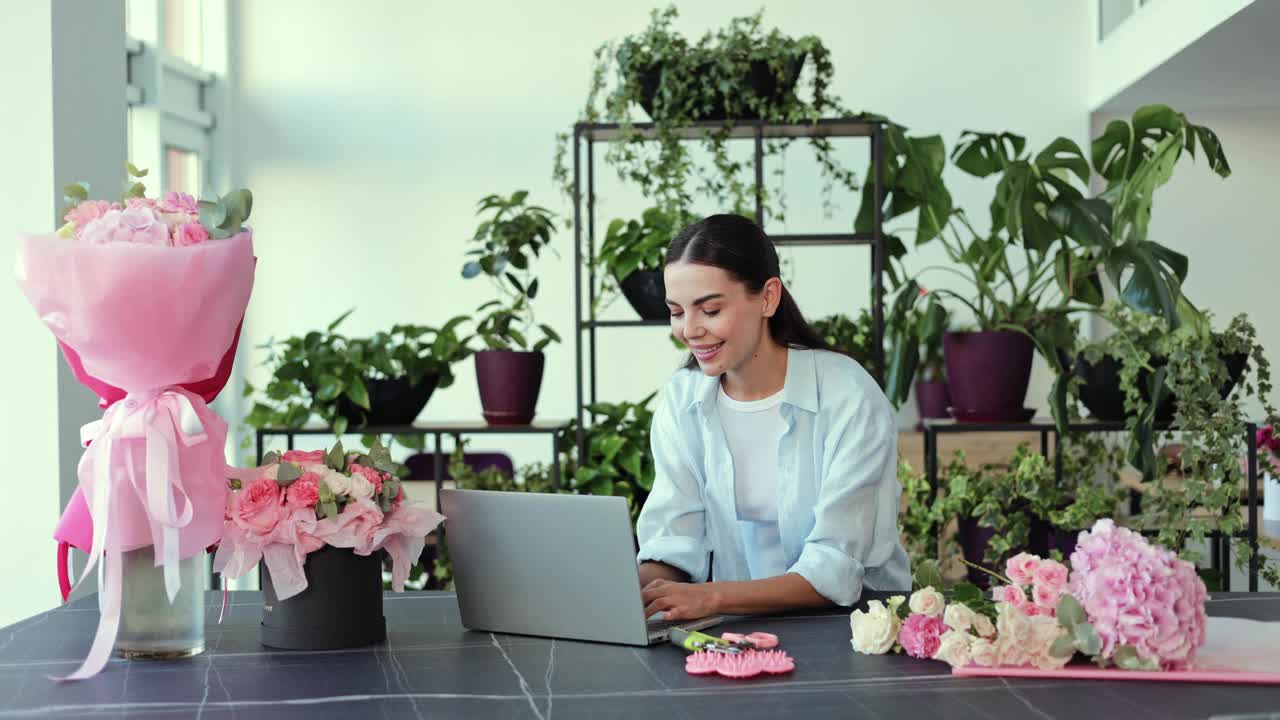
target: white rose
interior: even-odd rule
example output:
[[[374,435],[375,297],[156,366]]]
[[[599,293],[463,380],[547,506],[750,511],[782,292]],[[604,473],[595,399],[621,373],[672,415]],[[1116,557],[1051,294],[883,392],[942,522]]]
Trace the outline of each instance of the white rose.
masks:
[[[971,636],[967,633],[953,630],[943,634],[940,639],[940,645],[933,658],[947,663],[953,667],[964,667],[972,663],[971,648]]]
[[[943,618],[945,624],[949,627],[956,631],[963,632],[967,631],[972,627],[975,620],[975,614],[965,605],[961,603],[953,603],[946,606]]]
[[[1010,604],[1005,603],[999,605],[997,624],[1000,639],[1024,648],[1032,642],[1032,627],[1030,619],[1018,608]]]
[[[896,643],[900,626],[900,619],[878,600],[868,602],[868,611],[854,610],[850,617],[852,636],[851,645],[854,650],[861,653],[877,655],[887,653]]]
[[[992,641],[985,639],[975,639],[970,646],[970,653],[972,661],[976,664],[983,667],[992,667],[998,665],[999,655],[996,645]]]
[[[989,638],[995,635],[996,629],[990,619],[985,615],[978,613],[974,613],[972,628],[982,637]]]
[[[369,480],[359,473],[353,473],[350,479],[350,495],[355,498],[372,498],[375,492],[375,487]]]
[[[352,480],[347,476],[335,470],[330,469],[323,477],[324,484],[337,496],[346,497],[351,495],[352,491]]]
[[[946,603],[944,596],[932,587],[927,587],[912,594],[909,601],[909,607],[911,612],[931,617],[942,617]]]
[[[1055,641],[1066,633],[1065,628],[1061,627],[1054,618],[1039,616],[1032,618],[1031,645],[1028,652],[1031,663],[1042,670],[1052,670],[1059,669],[1067,664],[1071,659],[1071,655],[1064,657],[1056,657],[1050,652]]]

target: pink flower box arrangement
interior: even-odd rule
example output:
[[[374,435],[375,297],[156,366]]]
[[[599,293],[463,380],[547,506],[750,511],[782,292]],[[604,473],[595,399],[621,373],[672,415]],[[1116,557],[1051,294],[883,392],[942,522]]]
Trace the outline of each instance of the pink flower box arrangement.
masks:
[[[233,473],[223,536],[214,561],[214,570],[229,578],[240,578],[263,563],[264,613],[261,638],[266,645],[291,649],[329,649],[373,644],[385,639],[385,623],[382,618],[382,556],[390,558],[393,590],[399,592],[422,552],[427,535],[445,518],[434,511],[408,502],[397,474],[400,468],[378,441],[367,454],[346,454],[340,441],[329,451],[269,453],[260,467]]]

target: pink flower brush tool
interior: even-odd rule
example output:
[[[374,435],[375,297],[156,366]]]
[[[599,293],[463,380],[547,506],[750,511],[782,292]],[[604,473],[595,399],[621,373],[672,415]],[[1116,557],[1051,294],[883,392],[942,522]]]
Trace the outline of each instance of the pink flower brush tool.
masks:
[[[686,672],[691,675],[710,675],[714,674],[733,679],[745,679],[763,674],[778,675],[792,672],[795,668],[794,660],[783,651],[773,650],[762,651],[749,650],[737,653],[730,653],[711,651],[698,651],[686,657]]]

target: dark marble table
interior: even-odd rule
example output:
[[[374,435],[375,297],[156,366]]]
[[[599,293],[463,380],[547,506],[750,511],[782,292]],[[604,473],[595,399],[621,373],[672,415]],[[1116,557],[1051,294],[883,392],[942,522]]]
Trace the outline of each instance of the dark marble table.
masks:
[[[277,652],[258,645],[259,594],[233,592],[226,622],[217,626],[218,595],[209,595],[207,653],[189,660],[167,663],[113,661],[99,677],[79,683],[56,685],[47,676],[69,673],[87,650],[98,615],[93,597],[0,630],[0,717],[378,718],[763,718],[807,717],[910,718],[1241,718],[1280,713],[1280,689],[1266,687],[951,678],[944,664],[896,656],[868,657],[850,651],[847,614],[779,616],[726,626],[777,633],[798,664],[795,673],[780,678],[746,681],[692,677],[683,673],[683,651],[669,645],[643,649],[463,631],[452,594],[414,593],[386,597],[389,643],[357,651]],[[1214,615],[1280,620],[1280,595],[1234,594],[1215,597],[1208,609]]]

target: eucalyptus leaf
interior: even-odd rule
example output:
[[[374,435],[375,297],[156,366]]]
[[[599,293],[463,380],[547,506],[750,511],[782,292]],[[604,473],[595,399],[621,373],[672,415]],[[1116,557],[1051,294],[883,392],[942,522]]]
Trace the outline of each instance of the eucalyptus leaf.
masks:
[[[1065,592],[1059,599],[1056,609],[1056,615],[1060,625],[1070,630],[1074,629],[1078,625],[1087,621],[1087,617],[1082,605],[1074,596]]]
[[[1092,626],[1086,622],[1081,622],[1073,626],[1071,633],[1074,638],[1074,644],[1078,650],[1086,655],[1093,656],[1099,654],[1102,649],[1102,644],[1101,640]]]
[[[276,483],[282,487],[287,487],[303,475],[301,468],[297,465],[293,463],[282,463],[278,465],[277,472]]]
[[[930,587],[939,590],[945,587],[941,571],[936,561],[931,560],[920,564],[915,571],[913,580],[915,589],[919,589]]]

